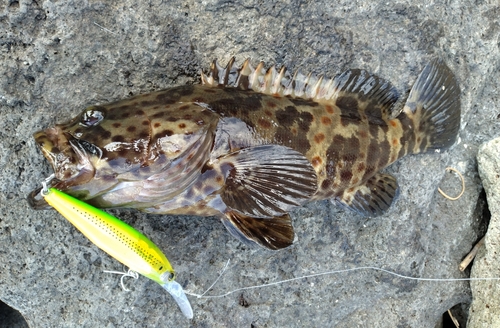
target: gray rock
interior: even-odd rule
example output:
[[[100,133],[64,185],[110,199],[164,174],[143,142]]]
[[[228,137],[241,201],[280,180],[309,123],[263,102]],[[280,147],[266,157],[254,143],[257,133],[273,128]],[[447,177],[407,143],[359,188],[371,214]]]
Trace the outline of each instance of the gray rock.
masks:
[[[471,273],[471,277],[500,277],[500,265],[498,259],[500,240],[500,138],[496,138],[482,145],[479,150],[477,157],[479,173],[486,192],[488,205],[491,217],[485,239],[484,245],[479,251],[474,261]],[[471,284],[473,299],[469,312],[469,318],[467,327],[475,328],[478,327],[500,327],[500,301],[498,297],[500,291],[500,287],[498,283],[493,281],[472,281]]]
[[[2,302],[0,302],[0,327],[19,328],[27,328],[28,326],[26,322],[20,313],[14,309]]]
[[[485,1],[414,1],[401,3],[338,1],[299,2],[233,1],[134,1],[126,0],[94,1],[9,1],[0,3],[0,264],[0,300],[20,311],[31,327],[122,327],[143,326],[249,327],[308,326],[433,327],[447,308],[471,301],[469,283],[442,283],[404,280],[380,272],[362,271],[311,278],[263,288],[240,291],[221,298],[190,298],[196,315],[191,323],[185,320],[169,296],[157,284],[144,278],[127,282],[132,292],[122,292],[117,275],[104,274],[103,270],[123,270],[120,264],[100,251],[54,211],[32,211],[24,197],[50,174],[50,167],[35,146],[31,134],[37,130],[72,117],[84,107],[176,85],[197,82],[199,69],[206,68],[214,57],[224,61],[234,54],[239,62],[248,57],[330,76],[349,68],[363,68],[391,81],[404,96],[424,65],[433,57],[442,57],[458,77],[462,91],[462,126],[459,142],[447,152],[405,157],[386,170],[398,178],[402,196],[386,215],[375,219],[366,219],[323,202],[312,203],[292,213],[298,241],[291,247],[278,253],[244,246],[229,235],[217,219],[147,215],[127,210],[112,212],[150,237],[169,257],[186,289],[200,293],[210,286],[229,258],[228,270],[208,295],[224,293],[237,288],[338,269],[366,266],[381,267],[416,277],[465,277],[456,268],[481,233],[481,214],[484,206],[475,158],[479,144],[500,133],[498,83],[500,79],[499,8]],[[463,197],[453,203],[436,193],[437,185],[452,195],[461,189],[454,175],[444,171],[450,165],[463,172],[467,188]]]

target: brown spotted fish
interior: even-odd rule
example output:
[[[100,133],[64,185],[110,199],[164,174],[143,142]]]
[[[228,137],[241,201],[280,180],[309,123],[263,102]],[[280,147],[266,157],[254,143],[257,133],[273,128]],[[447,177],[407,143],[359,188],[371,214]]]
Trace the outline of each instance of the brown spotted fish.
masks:
[[[35,133],[34,138],[56,173],[53,187],[100,208],[135,208],[148,213],[218,216],[231,233],[245,243],[256,243],[271,249],[280,249],[292,244],[294,237],[289,211],[311,200],[329,199],[366,216],[378,216],[391,206],[398,194],[398,185],[394,176],[378,172],[406,154],[424,153],[447,148],[454,144],[460,125],[460,92],[455,76],[441,60],[434,60],[425,67],[416,81],[403,108],[397,108],[398,92],[390,83],[363,70],[349,70],[331,79],[299,74],[291,76],[282,68],[279,72],[273,67],[266,71],[261,63],[254,69],[247,59],[241,67],[235,66],[234,57],[224,69],[215,60],[207,77],[202,73],[202,85],[186,85],[138,96],[104,105],[92,106],[70,121]],[[30,203],[36,208],[46,208],[36,189],[30,196]]]

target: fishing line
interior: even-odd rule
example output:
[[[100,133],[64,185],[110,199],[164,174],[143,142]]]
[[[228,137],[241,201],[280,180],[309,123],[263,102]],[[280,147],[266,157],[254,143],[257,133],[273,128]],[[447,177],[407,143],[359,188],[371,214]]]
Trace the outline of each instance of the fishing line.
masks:
[[[135,279],[136,281],[138,278],[138,273],[130,269],[129,268],[128,272],[112,271],[108,270],[104,270],[102,271],[106,273],[117,274],[122,275],[120,279],[120,283],[123,290],[127,292],[130,291],[129,289],[125,287],[124,280],[125,277],[131,277]]]
[[[227,269],[230,262],[230,258],[226,263],[226,264],[219,273],[218,277],[215,280],[210,287],[206,289],[206,290],[203,294],[199,295],[195,294],[189,294],[195,296],[196,296],[199,298],[204,297],[204,296],[209,290],[213,288],[218,281],[222,276],[223,274]]]
[[[419,281],[438,282],[474,281],[485,281],[500,280],[500,277],[458,278],[421,278],[403,275],[392,271],[377,267],[369,266],[359,267],[329,271],[297,277],[263,284],[248,286],[235,289],[219,295],[205,295],[216,283],[226,270],[229,263],[229,259],[224,268],[223,268],[214,282],[203,294],[199,294],[188,291],[185,291],[185,294],[197,297],[198,298],[221,298],[240,291],[274,286],[300,280],[304,280],[310,278],[331,275],[356,271],[369,270],[382,272],[402,279]]]

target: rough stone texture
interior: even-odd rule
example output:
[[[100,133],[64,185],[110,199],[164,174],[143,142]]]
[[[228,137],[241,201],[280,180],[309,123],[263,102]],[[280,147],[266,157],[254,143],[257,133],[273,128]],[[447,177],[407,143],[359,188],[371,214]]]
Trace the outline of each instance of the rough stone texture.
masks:
[[[447,308],[472,300],[468,282],[440,283],[403,280],[378,272],[364,271],[313,278],[271,287],[249,290],[214,299],[190,297],[196,315],[191,322],[186,321],[169,296],[158,285],[144,278],[129,282],[132,292],[122,292],[118,276],[102,273],[103,269],[122,270],[121,265],[97,249],[54,211],[33,211],[24,199],[51,170],[35,146],[31,134],[37,130],[72,117],[84,107],[176,85],[197,82],[199,70],[216,57],[225,60],[235,54],[239,63],[246,57],[332,76],[349,68],[364,68],[389,80],[405,95],[425,63],[436,56],[442,57],[458,77],[462,91],[462,126],[459,142],[447,152],[405,157],[387,170],[398,178],[402,195],[386,216],[368,220],[332,206],[328,201],[312,203],[292,213],[298,239],[291,248],[278,252],[246,247],[230,236],[215,218],[156,216],[125,210],[114,213],[150,237],[162,248],[178,271],[178,280],[189,290],[200,293],[211,284],[228,259],[232,259],[229,268],[211,293],[222,293],[232,289],[331,270],[372,265],[419,277],[463,277],[456,267],[481,234],[481,215],[484,205],[475,157],[479,144],[500,134],[500,106],[497,88],[500,77],[500,8],[496,1],[338,1],[222,1],[36,0],[8,0],[0,3],[0,264],[0,300],[20,311],[30,327],[127,327],[138,326],[249,327],[308,326],[433,327]],[[436,192],[437,186],[454,195],[461,187],[455,175],[444,172],[449,165],[463,172],[467,188],[463,197],[453,203]]]
[[[498,260],[500,251],[500,137],[481,145],[477,157],[479,173],[486,192],[488,205],[491,216],[486,235],[484,247],[481,248],[475,259],[471,273],[471,277],[500,277],[500,264]],[[500,285],[494,281],[473,281],[471,284],[473,299],[469,313],[468,328],[484,327],[500,327]]]
[[[11,307],[4,303],[0,301],[0,327],[17,328],[27,328],[28,326],[26,322],[20,313]]]

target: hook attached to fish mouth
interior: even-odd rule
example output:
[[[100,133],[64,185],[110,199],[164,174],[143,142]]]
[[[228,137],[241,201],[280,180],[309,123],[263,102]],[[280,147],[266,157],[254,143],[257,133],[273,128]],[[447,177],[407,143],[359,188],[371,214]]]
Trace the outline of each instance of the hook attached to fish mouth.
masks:
[[[57,184],[59,180],[55,178],[55,174],[52,174],[42,182],[42,187],[37,188],[30,193],[27,198],[28,203],[33,209],[40,210],[51,209],[50,205],[44,200],[43,193],[45,192],[50,188]]]

